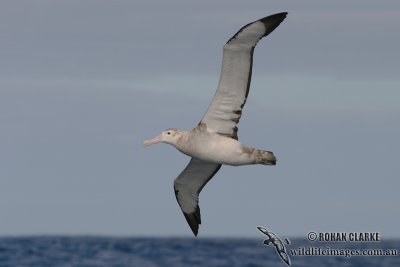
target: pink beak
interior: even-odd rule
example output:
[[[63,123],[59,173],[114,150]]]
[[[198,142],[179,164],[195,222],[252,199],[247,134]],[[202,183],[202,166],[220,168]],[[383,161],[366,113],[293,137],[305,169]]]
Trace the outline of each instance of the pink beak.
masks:
[[[159,135],[154,138],[153,139],[144,141],[143,145],[146,146],[147,146],[158,143],[162,141],[162,136],[161,134]]]

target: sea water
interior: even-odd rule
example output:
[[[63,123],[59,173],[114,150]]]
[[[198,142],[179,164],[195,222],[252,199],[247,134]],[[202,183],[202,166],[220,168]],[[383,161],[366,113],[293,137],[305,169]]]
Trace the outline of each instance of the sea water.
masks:
[[[288,266],[280,257],[274,247],[263,244],[263,239],[217,238],[126,238],[101,237],[2,237],[0,241],[0,267],[13,266],[18,267],[31,266],[44,267],[51,266],[70,267],[74,266],[87,267],[160,266],[258,266],[262,267],[273,266]],[[372,255],[375,252],[391,253],[400,250],[400,240],[391,240],[379,242],[363,243],[313,243],[303,239],[290,239],[290,245],[286,244],[286,251],[290,258],[291,266],[345,266],[349,267],[382,266],[400,266],[400,255]],[[359,251],[369,255],[347,255]],[[325,250],[325,254],[334,253],[334,255],[321,255]]]

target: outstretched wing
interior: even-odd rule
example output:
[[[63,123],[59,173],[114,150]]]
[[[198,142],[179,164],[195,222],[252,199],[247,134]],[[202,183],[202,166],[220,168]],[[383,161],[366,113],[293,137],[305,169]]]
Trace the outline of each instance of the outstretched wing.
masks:
[[[223,49],[223,59],[221,73],[218,88],[208,109],[201,122],[206,124],[208,131],[217,133],[237,139],[237,129],[236,124],[238,123],[242,113],[242,109],[246,101],[249,91],[252,71],[253,51],[258,41],[273,31],[286,18],[287,12],[272,15],[248,24],[239,30],[225,45]]]
[[[200,209],[198,203],[199,194],[208,181],[217,173],[221,166],[221,164],[203,161],[195,158],[192,158],[186,167],[174,181],[174,187],[176,198],[189,225],[195,236],[197,236],[199,227],[201,223]]]
[[[280,252],[278,252],[279,255],[285,263],[286,263],[290,266],[291,266],[291,262],[289,257],[287,253],[284,251]]]

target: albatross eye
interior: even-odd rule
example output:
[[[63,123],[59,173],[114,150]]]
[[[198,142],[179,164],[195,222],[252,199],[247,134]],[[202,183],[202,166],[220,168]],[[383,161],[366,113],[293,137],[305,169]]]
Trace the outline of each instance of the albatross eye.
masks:
[[[172,133],[169,131],[168,130],[167,135],[170,135]]]

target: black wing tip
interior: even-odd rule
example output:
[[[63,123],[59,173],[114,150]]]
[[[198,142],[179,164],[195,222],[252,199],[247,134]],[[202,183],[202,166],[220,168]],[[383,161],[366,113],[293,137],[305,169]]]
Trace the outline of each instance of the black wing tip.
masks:
[[[266,27],[266,33],[262,36],[264,37],[270,33],[277,27],[278,27],[281,22],[285,19],[288,13],[289,12],[282,12],[271,15],[270,15],[255,21],[249,23],[244,26],[235,34],[228,40],[226,44],[227,44],[231,41],[236,38],[238,34],[250,25],[258,21],[264,23]],[[267,25],[271,23],[273,24],[271,25]]]
[[[199,226],[201,223],[200,209],[198,206],[195,211],[192,213],[184,213],[185,218],[191,229],[194,235],[197,236],[198,234]]]
[[[286,17],[288,13],[286,12],[282,12],[280,13],[274,14],[263,18],[259,20],[259,21],[263,23],[265,27],[265,32],[263,36],[264,37],[266,36],[276,29]]]
[[[266,234],[268,233],[268,231],[265,227],[259,226],[257,226],[257,229],[263,233]]]
[[[266,20],[275,20],[280,21],[278,20],[282,21],[287,17],[288,13],[289,12],[281,12],[279,13],[273,14],[265,17],[259,20],[259,21],[263,21],[264,22]]]

